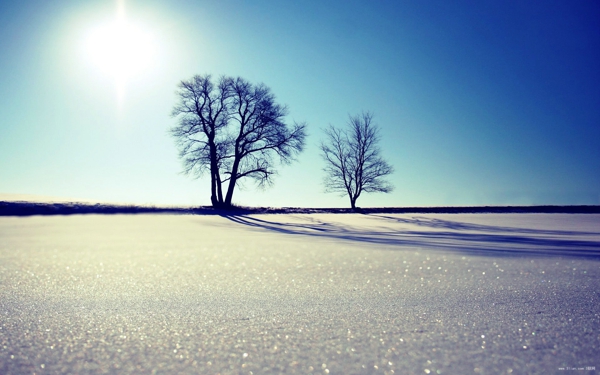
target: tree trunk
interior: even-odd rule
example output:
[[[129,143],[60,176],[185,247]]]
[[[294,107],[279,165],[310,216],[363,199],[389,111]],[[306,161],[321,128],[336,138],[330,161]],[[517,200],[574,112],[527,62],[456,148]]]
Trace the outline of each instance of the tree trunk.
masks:
[[[224,206],[229,207],[231,207],[232,203],[232,198],[234,190],[237,180],[237,174],[239,166],[240,161],[239,157],[236,156],[236,157],[232,166],[231,175],[225,199]]]
[[[232,175],[231,180],[230,178],[229,183],[225,199],[224,206],[227,207],[231,207],[232,203],[232,198],[235,185],[237,181],[237,178]]]
[[[212,167],[211,165],[211,202],[213,207],[218,207],[219,203],[219,201],[217,197],[217,192],[216,177]]]
[[[217,170],[217,173],[211,174],[211,203],[214,208],[218,208],[223,206],[223,199],[221,181],[219,174]]]
[[[217,196],[219,204],[222,205],[223,203],[223,202],[222,183],[220,178],[220,174],[217,172],[216,176],[217,192]]]
[[[209,138],[210,156],[210,162],[211,184],[211,202],[214,208],[223,207],[222,181],[221,181],[219,168],[217,160],[217,147],[214,141],[214,136]]]
[[[216,146],[213,139],[209,139],[210,157],[210,163],[211,185],[211,201],[212,205],[216,208],[222,205],[222,192],[220,195],[221,186],[220,179],[216,157]]]

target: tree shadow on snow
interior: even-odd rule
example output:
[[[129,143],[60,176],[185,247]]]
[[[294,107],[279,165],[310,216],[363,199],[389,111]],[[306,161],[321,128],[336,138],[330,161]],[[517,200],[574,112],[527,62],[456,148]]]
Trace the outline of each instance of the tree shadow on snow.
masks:
[[[505,256],[521,256],[526,255],[579,257],[600,259],[600,229],[596,232],[585,232],[507,227],[477,224],[423,217],[404,218],[379,215],[365,215],[372,219],[410,225],[424,228],[424,230],[413,230],[404,228],[396,229],[380,226],[375,230],[321,221],[315,218],[307,217],[307,223],[287,223],[267,220],[247,215],[235,215],[223,214],[221,216],[235,223],[261,230],[265,230],[290,235],[298,235],[381,245],[387,247],[415,247],[448,250],[482,255]]]

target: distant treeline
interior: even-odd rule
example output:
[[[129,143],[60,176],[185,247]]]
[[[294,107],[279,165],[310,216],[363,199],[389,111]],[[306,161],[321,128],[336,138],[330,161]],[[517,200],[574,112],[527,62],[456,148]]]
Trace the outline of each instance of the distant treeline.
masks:
[[[258,207],[232,207],[228,209],[216,209],[210,206],[188,207],[167,207],[74,203],[48,203],[26,202],[12,202],[0,201],[0,216],[62,215],[83,214],[142,214],[147,213],[217,215],[270,214],[301,213],[361,213],[365,214],[386,213],[421,213],[448,214],[471,213],[556,213],[589,214],[600,213],[600,205],[555,206],[551,205],[541,206],[475,206],[453,207],[393,207],[371,208],[307,208],[285,207],[280,208]]]

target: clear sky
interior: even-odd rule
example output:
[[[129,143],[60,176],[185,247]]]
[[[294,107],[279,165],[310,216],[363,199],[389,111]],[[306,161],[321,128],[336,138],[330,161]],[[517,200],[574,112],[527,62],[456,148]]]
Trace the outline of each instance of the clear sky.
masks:
[[[308,122],[307,148],[294,165],[282,167],[273,188],[258,192],[250,181],[234,195],[235,204],[268,206],[347,207],[348,198],[324,193],[318,145],[324,126],[345,124],[349,115],[371,110],[382,133],[381,153],[396,168],[391,180],[396,188],[391,194],[365,195],[358,200],[358,206],[504,205],[509,204],[600,204],[600,1],[536,1],[242,1],[132,0],[82,1],[8,0],[0,2],[0,193],[27,194],[143,204],[209,204],[209,178],[194,179],[180,174],[181,166],[174,143],[167,131],[176,122],[170,115],[177,83],[196,74],[239,76],[270,87],[280,103],[289,105],[291,120]]]

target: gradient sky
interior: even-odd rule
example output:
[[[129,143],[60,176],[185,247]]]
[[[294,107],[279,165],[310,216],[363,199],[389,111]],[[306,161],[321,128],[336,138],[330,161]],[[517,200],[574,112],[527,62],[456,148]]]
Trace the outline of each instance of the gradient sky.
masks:
[[[297,1],[247,1],[124,0],[125,22],[143,34],[149,46],[145,60],[118,80],[100,61],[88,39],[117,17],[117,1],[23,0],[0,2],[0,193],[27,194],[143,204],[209,204],[209,178],[184,177],[173,139],[167,133],[175,121],[170,115],[177,83],[196,74],[231,75],[266,84],[290,110],[290,120],[308,122],[307,148],[294,165],[282,167],[272,189],[258,191],[250,181],[233,195],[235,204],[268,206],[347,207],[348,198],[324,193],[318,143],[327,124],[344,125],[349,115],[371,110],[382,133],[381,153],[396,169],[390,179],[397,188],[390,194],[371,194],[359,198],[358,206],[504,205],[511,204],[600,204],[600,1]]]

